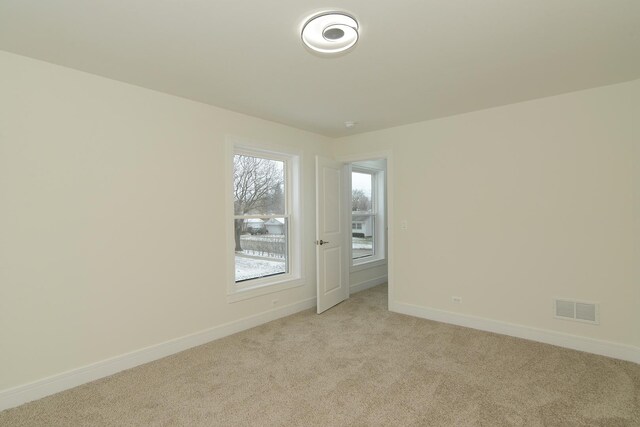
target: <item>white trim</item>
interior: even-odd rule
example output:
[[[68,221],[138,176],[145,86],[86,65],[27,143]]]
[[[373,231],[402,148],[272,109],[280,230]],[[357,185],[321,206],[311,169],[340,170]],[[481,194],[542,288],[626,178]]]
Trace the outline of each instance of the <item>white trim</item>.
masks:
[[[374,287],[388,282],[388,275],[384,275],[379,277],[368,280],[354,284],[350,286],[350,294],[352,294]]]
[[[291,279],[289,275],[283,276],[283,280],[278,282],[271,281],[263,284],[260,286],[256,286],[249,288],[239,289],[233,293],[227,294],[227,303],[233,303],[256,297],[286,290],[306,285],[304,277],[297,279]]]
[[[344,155],[337,156],[337,160],[344,163],[363,162],[361,161],[374,160],[387,159],[387,162],[391,156],[391,150],[383,150],[379,151],[366,153],[360,153]]]
[[[571,349],[633,362],[640,364],[640,348],[628,345],[579,336],[548,330],[541,329],[484,318],[462,314],[399,302],[390,303],[390,310],[399,313],[450,324],[501,334],[549,344]]]
[[[255,327],[259,325],[315,307],[316,301],[315,297],[250,316],[201,331],[127,353],[48,377],[29,383],[0,391],[0,411],[10,408],[66,390],[149,362],[163,358],[200,345]]]
[[[232,135],[226,135],[226,154],[225,179],[228,183],[225,197],[227,216],[226,238],[228,249],[227,278],[227,304],[303,285],[305,284],[304,247],[302,243],[305,237],[302,222],[304,215],[301,192],[303,187],[302,166],[304,161],[303,154],[301,150],[261,141],[257,141]],[[235,237],[232,225],[235,218],[233,195],[233,158],[236,153],[252,156],[263,156],[285,162],[285,179],[287,183],[285,215],[277,215],[277,217],[287,217],[289,226],[288,255],[288,272],[278,276],[248,280],[238,285],[235,280],[235,257],[233,256],[235,247]],[[272,290],[264,289],[270,286],[274,286]]]

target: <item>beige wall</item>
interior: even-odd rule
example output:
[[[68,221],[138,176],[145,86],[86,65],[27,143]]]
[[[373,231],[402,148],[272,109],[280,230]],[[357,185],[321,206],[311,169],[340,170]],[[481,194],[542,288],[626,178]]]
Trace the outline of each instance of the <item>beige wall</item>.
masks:
[[[599,88],[339,139],[333,144],[336,156],[347,156],[364,151],[392,150],[393,162],[393,250],[392,254],[395,300],[401,303],[640,347],[640,155],[640,80]],[[555,296],[600,302],[602,324],[598,326],[553,319],[552,300]],[[411,232],[400,230],[399,222],[406,219]],[[452,303],[451,296],[463,297],[462,304]]]
[[[278,293],[279,307],[315,297],[315,268],[313,238],[315,231],[314,155],[328,154],[329,140],[319,136],[213,107],[7,53],[0,53],[0,390],[25,383],[272,309],[273,294],[231,304],[226,302],[226,267],[232,252],[225,246],[226,215],[223,195],[227,188],[223,158],[226,134],[292,147],[303,152],[305,235],[304,255],[307,285]]]
[[[378,280],[387,276],[387,264],[385,263],[384,265],[380,265],[350,272],[349,281],[353,293],[354,288],[356,291],[364,285],[366,286],[367,284],[380,282]]]
[[[332,141],[316,135],[198,103],[6,53],[0,54],[0,390],[26,383],[273,309],[272,294],[231,304],[226,301],[226,267],[232,252],[223,244],[226,229],[224,164],[225,134],[292,147],[303,151],[305,236],[315,236],[314,155],[334,153],[341,156],[391,149],[395,166],[393,179],[395,299],[402,302],[616,342],[640,346],[640,266],[638,245],[640,234],[638,123],[640,100],[640,81],[585,91]],[[551,300],[555,295],[601,302],[601,326],[593,326],[552,319]],[[279,306],[307,300],[316,294],[313,238],[305,240],[304,256],[307,285],[278,293]],[[398,221],[407,220],[413,233],[399,231]],[[451,303],[452,294],[464,298],[461,306]],[[364,280],[374,270],[351,275]]]

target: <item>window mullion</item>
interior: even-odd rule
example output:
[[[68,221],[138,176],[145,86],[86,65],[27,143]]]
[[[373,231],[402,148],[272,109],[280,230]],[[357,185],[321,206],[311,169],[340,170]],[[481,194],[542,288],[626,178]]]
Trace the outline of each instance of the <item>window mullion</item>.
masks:
[[[284,218],[289,219],[291,215],[289,214],[253,214],[249,215],[234,215],[234,219],[260,219],[267,218],[271,219]]]

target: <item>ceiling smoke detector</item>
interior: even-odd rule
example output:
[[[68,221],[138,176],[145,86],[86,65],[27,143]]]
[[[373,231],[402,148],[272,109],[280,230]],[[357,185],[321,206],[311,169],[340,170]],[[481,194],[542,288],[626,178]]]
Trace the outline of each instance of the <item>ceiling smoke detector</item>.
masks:
[[[354,46],[358,40],[359,35],[358,32],[359,26],[357,21],[351,16],[343,12],[323,12],[313,16],[307,20],[303,27],[301,36],[305,45],[316,52],[327,54],[343,52]]]

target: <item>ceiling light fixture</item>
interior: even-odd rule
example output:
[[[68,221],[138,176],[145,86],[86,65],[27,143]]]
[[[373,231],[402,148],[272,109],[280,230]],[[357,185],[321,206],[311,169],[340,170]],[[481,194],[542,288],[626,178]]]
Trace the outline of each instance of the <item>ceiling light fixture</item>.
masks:
[[[358,31],[359,27],[358,22],[351,16],[343,12],[323,12],[312,16],[307,20],[303,27],[301,36],[305,45],[317,52],[326,54],[343,52],[354,46],[358,40],[359,35]]]

